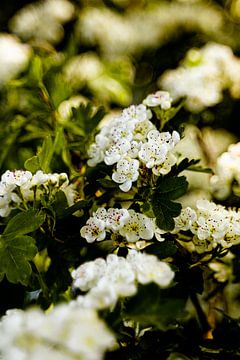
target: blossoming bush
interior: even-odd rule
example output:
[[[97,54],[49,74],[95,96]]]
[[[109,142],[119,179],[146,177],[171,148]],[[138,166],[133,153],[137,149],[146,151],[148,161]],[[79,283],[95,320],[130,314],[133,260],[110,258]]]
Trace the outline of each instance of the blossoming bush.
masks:
[[[119,1],[82,3],[65,0],[47,0],[22,7],[9,21],[9,34],[0,34],[0,125],[0,287],[1,291],[0,358],[4,360],[58,360],[143,359],[176,360],[239,359],[240,303],[240,214],[239,210],[240,164],[238,113],[239,109],[239,37],[239,0],[229,1],[226,6],[203,1],[157,1],[141,2]]]

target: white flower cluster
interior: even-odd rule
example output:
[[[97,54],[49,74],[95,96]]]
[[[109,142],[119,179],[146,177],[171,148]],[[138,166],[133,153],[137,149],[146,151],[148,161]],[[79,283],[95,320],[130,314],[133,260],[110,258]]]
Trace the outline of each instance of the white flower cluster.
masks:
[[[169,286],[174,277],[174,273],[168,264],[159,260],[156,256],[138,252],[134,250],[130,250],[126,258],[121,257],[114,254],[109,254],[106,260],[99,258],[93,261],[85,263],[71,273],[74,280],[73,286],[83,291],[88,291],[86,295],[82,295],[78,296],[77,301],[81,306],[88,308],[102,309],[108,307],[114,307],[118,298],[132,296],[137,292],[137,283],[146,284],[153,282],[164,288]]]
[[[65,193],[69,206],[72,205],[77,195],[73,185],[69,185],[69,180],[66,173],[44,173],[40,170],[33,175],[30,171],[18,170],[12,171],[8,170],[1,176],[0,187],[0,216],[5,217],[9,215],[12,210],[18,207],[23,203],[31,202],[35,200],[39,200],[41,195],[45,194],[49,195],[49,199],[53,197],[57,191],[61,190]]]
[[[58,305],[50,313],[45,313],[39,309],[31,309],[26,311],[18,310],[9,310],[0,323],[0,347],[1,359],[8,360],[70,360],[74,359],[89,360],[102,360],[105,351],[114,345],[114,337],[107,328],[103,321],[99,319],[96,312],[91,309],[82,309],[68,305]],[[96,336],[96,334],[101,334],[101,336]]]
[[[36,3],[27,5],[18,11],[10,21],[10,27],[11,31],[19,36],[25,40],[31,39],[31,38],[48,41],[52,43],[56,43],[61,40],[64,34],[64,30],[62,24],[68,21],[73,17],[74,13],[74,7],[72,3],[66,0],[46,0],[44,1],[40,1]]]
[[[29,62],[31,54],[31,50],[30,46],[21,43],[17,37],[8,34],[0,33],[0,86],[4,85],[8,81],[12,79],[17,76],[20,72],[25,70]]]
[[[219,245],[225,248],[227,248],[240,243],[240,212],[230,209],[226,209],[225,207],[216,204],[207,200],[198,200],[196,204],[196,208],[195,210],[189,207],[183,209],[181,213],[175,220],[175,228],[173,233],[178,233],[181,231],[190,231],[193,235],[192,242],[194,246],[194,250],[200,253],[211,251]]]
[[[167,70],[159,80],[159,85],[170,92],[175,100],[186,96],[186,107],[191,111],[200,111],[207,107],[217,105],[222,99],[224,90],[228,89],[233,97],[240,98],[240,59],[234,56],[231,48],[223,45],[213,43],[209,43],[201,49],[193,49],[189,50],[181,66],[174,70]]]
[[[141,104],[137,106],[133,105],[123,110],[121,116],[113,118],[111,122],[102,129],[95,139],[95,143],[90,146],[88,153],[89,158],[88,163],[89,166],[94,166],[103,161],[108,165],[116,165],[112,177],[113,181],[119,184],[120,189],[125,192],[130,190],[133,182],[137,181],[139,174],[139,168],[146,167],[151,170],[157,176],[166,174],[170,171],[172,166],[176,163],[177,159],[173,152],[174,147],[180,140],[179,132],[173,131],[172,135],[168,132],[159,132],[150,120],[152,116],[151,112],[145,105]],[[145,103],[150,104],[149,106],[161,106],[162,110],[171,107],[171,99],[168,93],[159,93],[150,95],[145,99]]]
[[[215,197],[222,200],[227,198],[231,193],[231,191],[238,195],[240,194],[240,143],[236,143],[238,144],[233,144],[229,146],[228,151],[223,153],[217,160],[216,164],[215,175],[211,177],[210,182],[212,191]]]
[[[149,240],[153,238],[155,230],[155,226],[153,221],[144,214],[138,213],[131,209],[130,210],[124,209],[110,208],[107,210],[101,207],[88,219],[86,225],[81,228],[80,233],[82,237],[86,239],[89,244],[95,241],[101,241],[105,239],[107,231],[125,237],[128,242],[135,242],[141,239],[145,240]]]

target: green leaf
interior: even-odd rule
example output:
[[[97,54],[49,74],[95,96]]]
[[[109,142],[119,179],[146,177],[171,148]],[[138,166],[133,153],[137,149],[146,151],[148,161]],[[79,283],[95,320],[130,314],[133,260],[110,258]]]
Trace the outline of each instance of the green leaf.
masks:
[[[187,298],[187,294],[178,286],[172,288],[166,289],[160,289],[156,284],[150,284],[146,286],[140,286],[137,294],[128,301],[125,306],[125,317],[133,320],[138,322],[144,326],[155,326],[160,329],[165,330],[170,327],[175,326],[178,318],[183,312]]]
[[[50,135],[48,135],[44,140],[40,151],[39,152],[37,156],[38,156],[41,169],[46,173],[50,172],[50,165],[54,151],[54,149],[52,139]]]
[[[179,215],[181,210],[181,204],[171,201],[176,199],[185,194],[187,190],[188,184],[184,176],[180,177],[168,177],[160,177],[157,182],[157,186],[156,191],[154,191],[151,199],[151,203],[154,214],[156,218],[156,223],[158,227],[164,230],[169,231],[173,230],[174,226],[174,220],[173,218]]]
[[[0,243],[0,256],[1,260],[0,265],[0,275],[5,274],[9,282],[16,283],[20,282],[24,285],[28,285],[29,280],[32,270],[29,261],[33,259],[36,254],[38,250],[36,246],[33,238],[25,235],[26,236],[17,236],[10,241],[4,241],[4,238],[1,238]]]
[[[154,194],[156,195],[152,197],[152,207],[154,214],[156,218],[156,224],[159,228],[164,230],[166,231],[170,231],[174,229],[174,224],[175,226],[174,220],[173,218],[178,216],[180,213],[182,208],[181,204],[177,203],[171,201],[166,198],[160,198],[158,194]]]
[[[186,170],[197,172],[205,173],[209,174],[213,174],[213,170],[210,168],[204,168],[200,166],[191,166]]]
[[[180,177],[170,177],[172,178],[164,177],[160,177],[157,182],[157,194],[162,197],[163,196],[168,199],[174,200],[180,197],[185,194],[187,190],[188,184],[186,177],[182,176]]]
[[[96,110],[94,110],[92,106],[89,102],[87,105],[81,104],[78,109],[72,108],[73,117],[75,121],[78,125],[84,132],[84,134],[89,136],[89,132],[90,134],[97,126],[100,121],[104,117],[105,113],[104,107],[100,107]]]
[[[35,55],[31,63],[29,71],[29,78],[38,84],[39,84],[42,82],[43,74],[43,70],[42,61],[40,57]]]
[[[33,173],[34,173],[41,169],[41,166],[40,165],[38,155],[37,157],[36,155],[26,160],[24,164],[25,169]]]
[[[171,171],[171,174],[176,175],[177,175],[183,171],[187,169],[191,166],[198,164],[200,161],[200,159],[193,159],[189,160],[188,158],[184,158],[179,164],[174,166]]]
[[[57,217],[62,215],[62,214],[68,206],[68,204],[66,196],[64,192],[62,191],[58,191],[55,195],[55,199],[53,203],[52,204],[53,209],[55,212],[57,216]]]
[[[170,109],[164,110],[159,107],[152,108],[155,113],[157,117],[160,121],[161,124],[160,129],[161,130],[163,129],[167,122],[168,122],[177,114],[184,104],[184,102],[182,102],[176,107],[171,107]]]
[[[8,240],[13,238],[17,236],[24,235],[28,233],[30,233],[36,230],[41,226],[44,221],[44,215],[40,213],[39,212],[39,211],[30,209],[24,212],[18,214],[11,219],[8,223],[2,235],[2,238],[7,238]]]
[[[158,242],[148,246],[145,251],[150,254],[154,254],[155,255],[160,259],[165,259],[165,258],[174,256],[176,254],[178,247],[177,249],[176,241],[173,239],[168,239],[168,238],[161,242]]]
[[[77,211],[80,210],[84,209],[89,207],[91,203],[91,201],[87,200],[82,200],[75,203],[75,204],[65,209],[57,214],[59,219],[67,217],[71,215]]]
[[[104,188],[118,188],[118,185],[113,181],[109,179],[98,179],[97,182]]]

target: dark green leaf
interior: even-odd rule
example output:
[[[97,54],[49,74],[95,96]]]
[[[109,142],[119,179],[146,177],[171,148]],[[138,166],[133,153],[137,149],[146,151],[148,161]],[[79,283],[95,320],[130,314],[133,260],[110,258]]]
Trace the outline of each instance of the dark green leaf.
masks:
[[[27,285],[32,271],[29,261],[33,259],[36,254],[38,250],[36,246],[32,237],[26,236],[17,236],[10,241],[5,242],[3,237],[0,241],[0,256],[1,260],[0,265],[0,273],[5,274],[9,282],[16,283],[20,282],[24,285]]]
[[[38,212],[40,211],[30,209],[24,212],[18,214],[11,219],[8,223],[2,235],[2,237],[7,238],[8,240],[13,238],[17,236],[24,235],[32,232],[36,230],[41,226],[44,221],[44,215],[40,213]]]
[[[58,191],[55,195],[55,199],[52,205],[53,209],[56,213],[57,216],[61,216],[61,215],[65,210],[68,206],[67,199],[64,192],[62,191]]]
[[[156,219],[156,223],[159,228],[164,230],[166,231],[170,231],[174,229],[174,220],[173,218],[178,216],[180,214],[182,206],[178,203],[173,202],[165,198],[160,198],[156,193],[156,195],[152,197],[152,206]]]
[[[213,170],[209,168],[204,168],[200,166],[191,166],[186,170],[192,171],[204,173],[211,174],[213,174]]]
[[[89,135],[97,126],[100,121],[104,116],[105,115],[105,111],[103,107],[101,107],[96,110],[95,111],[89,102],[86,106],[82,104],[78,109],[73,108],[72,110],[73,114],[73,117],[75,121],[85,133],[85,135]]]
[[[180,177],[170,177],[172,178],[164,177],[160,177],[157,182],[157,190],[155,194],[156,195],[172,200],[174,200],[180,197],[185,194],[187,190],[188,184],[186,177],[182,176]]]
[[[169,257],[171,257],[175,255],[177,251],[177,247],[176,242],[172,239],[165,239],[164,241],[155,243],[147,247],[146,248],[146,252],[152,254],[156,255],[159,259],[163,259]]]
[[[82,210],[89,207],[91,203],[92,202],[85,200],[81,200],[83,201],[79,201],[73,205],[65,209],[61,212],[59,212],[58,217],[59,219],[67,217],[71,215],[75,212],[79,210]]]
[[[98,179],[97,182],[104,188],[116,188],[119,186],[116,183],[109,179]]]
[[[178,174],[183,171],[187,169],[191,166],[198,164],[200,161],[200,159],[193,159],[189,160],[188,158],[185,158],[176,166],[177,170],[177,174]]]
[[[143,286],[139,287],[138,293],[126,303],[125,312],[125,317],[136,321],[145,326],[155,326],[160,329],[165,330],[169,327],[176,325],[177,319],[180,316],[184,309],[187,297],[187,294],[185,293],[177,286],[167,289],[160,289],[156,284],[149,284],[151,285]]]

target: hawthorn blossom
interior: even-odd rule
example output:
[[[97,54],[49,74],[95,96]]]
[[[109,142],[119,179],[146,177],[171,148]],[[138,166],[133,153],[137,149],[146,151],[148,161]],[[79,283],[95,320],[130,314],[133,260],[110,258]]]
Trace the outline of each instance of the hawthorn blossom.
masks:
[[[39,360],[43,358],[47,360],[69,360],[76,358],[87,360],[92,360],[103,359],[105,351],[114,345],[114,337],[103,321],[99,318],[95,310],[91,309],[83,309],[75,304],[69,305],[64,304],[56,306],[52,311],[45,313],[36,307],[25,311],[16,309],[8,311],[2,319],[0,323],[0,350],[1,354],[5,360]],[[100,332],[101,336],[95,334]]]
[[[88,219],[86,225],[81,228],[80,233],[82,237],[86,239],[88,243],[91,243],[95,241],[101,241],[105,239],[106,233],[105,228],[105,224],[102,220],[92,217]]]
[[[148,95],[146,98],[145,100],[144,98],[143,104],[148,106],[150,107],[154,107],[159,106],[162,108],[160,109],[166,110],[170,108],[171,107],[172,99],[168,91],[157,91],[156,93]]]
[[[138,179],[139,173],[138,171],[139,167],[139,161],[135,159],[127,158],[127,157],[118,161],[116,171],[113,173],[112,178],[116,183],[121,184],[119,187],[122,191],[127,192],[131,189],[132,185],[132,182],[136,181]]]
[[[122,228],[126,222],[129,218],[130,217],[129,212],[128,210],[124,209],[109,208],[108,211],[106,221],[106,227],[112,230],[112,231],[116,231]]]
[[[192,241],[195,250],[199,253],[210,251],[220,245],[222,248],[227,248],[240,243],[240,212],[236,210],[228,209],[222,206],[206,200],[198,200],[196,203],[196,209],[192,209],[189,207],[182,210],[180,215],[174,219],[175,223],[175,228],[172,232],[176,234],[180,232],[189,231],[193,234]]]
[[[128,242],[135,242],[139,240],[140,239],[149,240],[153,238],[154,234],[154,225],[152,220],[143,214],[137,213],[133,210],[128,210],[130,217],[126,223],[124,225],[119,231],[120,235],[124,236]]]
[[[131,250],[127,256],[127,259],[131,265],[134,270],[136,274],[137,281],[142,284],[147,284],[151,282],[155,283],[161,287],[165,287],[169,286],[172,281],[174,277],[174,273],[168,264],[164,262],[159,260],[156,256],[142,253],[132,250]]]
[[[84,295],[79,295],[76,302],[84,308],[103,309],[109,307],[113,308],[116,304],[119,298],[133,296],[137,291],[137,283],[146,284],[152,282],[163,288],[169,286],[174,276],[174,273],[168,264],[159,260],[156,256],[140,253],[134,250],[130,250],[126,258],[121,257],[115,254],[109,254],[105,260],[99,258],[93,261],[80,265],[72,274],[73,280],[73,286],[79,288],[83,291],[89,291]]]

